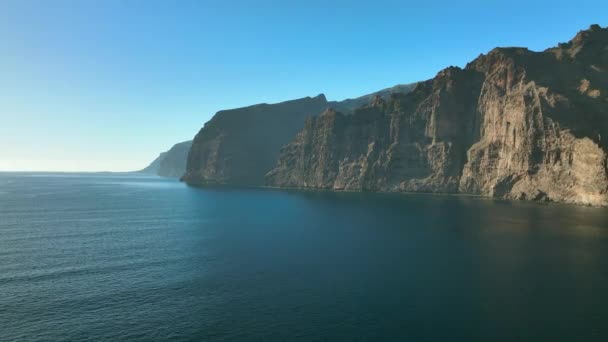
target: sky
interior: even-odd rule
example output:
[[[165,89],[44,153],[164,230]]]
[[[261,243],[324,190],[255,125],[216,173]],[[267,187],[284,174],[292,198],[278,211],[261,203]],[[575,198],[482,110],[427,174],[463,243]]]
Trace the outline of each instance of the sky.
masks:
[[[441,69],[452,65],[463,67],[471,60],[497,46],[524,46],[538,51],[569,40],[579,31],[593,24],[608,25],[608,1],[465,1],[316,1],[282,1],[92,0],[1,0],[0,5],[0,171],[130,171],[140,169],[175,143],[191,139],[218,110],[240,107],[258,103],[272,103],[324,93],[330,101],[355,97],[398,84],[430,79]]]

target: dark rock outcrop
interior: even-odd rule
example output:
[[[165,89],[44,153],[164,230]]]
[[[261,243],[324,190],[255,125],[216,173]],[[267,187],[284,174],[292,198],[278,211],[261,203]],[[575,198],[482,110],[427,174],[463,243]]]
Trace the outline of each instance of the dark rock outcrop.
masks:
[[[533,52],[523,48],[497,48],[473,61],[463,69],[451,67],[444,70],[431,80],[419,83],[411,93],[404,95],[393,95],[387,100],[377,97],[368,105],[355,110],[351,116],[333,110],[327,110],[321,115],[307,120],[303,129],[292,142],[283,148],[276,167],[266,175],[267,184],[272,186],[345,190],[404,191],[467,193],[506,198],[557,201],[595,205],[608,205],[608,162],[606,153],[608,132],[608,30],[595,25],[588,30],[580,32],[569,42],[543,52]]]
[[[163,152],[148,166],[142,170],[138,171],[140,173],[155,174],[164,177],[173,177],[178,178],[184,175],[186,168],[188,153],[192,144],[192,141],[186,141],[174,145],[170,150]]]
[[[242,108],[220,111],[209,121],[204,126],[195,137],[188,158],[187,171],[182,179],[189,184],[201,185],[214,184],[247,185],[264,185],[264,175],[275,165],[281,147],[290,141],[301,128],[305,118],[319,113],[327,107],[328,103],[324,95],[320,95],[313,98],[309,97],[275,104],[260,104]]]

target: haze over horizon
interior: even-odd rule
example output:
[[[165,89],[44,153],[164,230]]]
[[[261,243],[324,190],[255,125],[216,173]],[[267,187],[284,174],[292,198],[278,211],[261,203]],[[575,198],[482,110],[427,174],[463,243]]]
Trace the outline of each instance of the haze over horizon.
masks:
[[[395,85],[429,79],[442,69],[451,65],[461,66],[497,46],[518,46],[541,50],[569,40],[579,31],[595,24],[606,26],[607,1],[589,1],[583,5],[566,1],[513,1],[489,4],[479,1],[467,1],[454,4],[447,1],[407,4],[395,1],[375,1],[373,5],[336,1],[329,4],[319,1],[288,3],[277,1],[252,2],[188,1],[106,1],[102,3],[65,1],[26,1],[8,0],[0,3],[0,25],[2,89],[0,96],[0,171],[131,171],[143,168],[161,152],[179,142],[191,139],[207,120],[217,111],[265,102],[272,103],[324,93],[330,101],[351,98]]]

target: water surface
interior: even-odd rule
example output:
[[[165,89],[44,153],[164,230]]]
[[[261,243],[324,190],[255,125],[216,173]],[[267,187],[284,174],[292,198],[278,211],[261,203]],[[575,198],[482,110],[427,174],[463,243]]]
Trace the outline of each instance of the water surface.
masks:
[[[188,187],[174,180],[135,175],[91,174],[0,174],[0,341],[158,341],[312,340],[535,341],[607,341],[608,333],[608,210],[576,206],[496,201],[456,196],[338,193],[243,189],[201,189]]]

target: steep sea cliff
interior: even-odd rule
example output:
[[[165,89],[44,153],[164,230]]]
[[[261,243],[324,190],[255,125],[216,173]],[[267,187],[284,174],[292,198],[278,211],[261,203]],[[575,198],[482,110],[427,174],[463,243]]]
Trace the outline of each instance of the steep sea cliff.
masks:
[[[572,40],[541,52],[536,52],[523,48],[497,48],[477,58],[463,68],[449,67],[441,71],[432,79],[412,85],[401,85],[355,99],[329,103],[323,95],[275,104],[263,104],[219,112],[197,134],[189,153],[184,182],[195,185],[241,185],[365,191],[455,193],[473,194],[497,198],[554,201],[601,206],[608,206],[608,164],[606,139],[608,132],[608,29],[593,24],[589,29],[579,32]]]
[[[534,52],[524,48],[499,48],[480,56],[464,68],[451,67],[439,72],[435,78],[418,84],[411,93],[392,95],[388,101],[378,97],[349,115],[330,109],[318,116],[307,120],[303,129],[292,142],[283,148],[276,166],[266,177],[266,184],[270,186],[346,190],[437,192],[476,194],[500,198],[555,201],[604,206],[608,204],[608,167],[606,153],[608,130],[608,31],[594,24],[590,29],[580,32],[569,42],[541,52]]]

